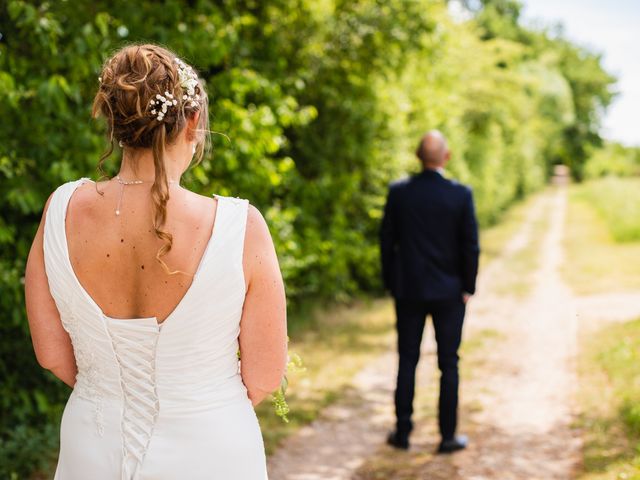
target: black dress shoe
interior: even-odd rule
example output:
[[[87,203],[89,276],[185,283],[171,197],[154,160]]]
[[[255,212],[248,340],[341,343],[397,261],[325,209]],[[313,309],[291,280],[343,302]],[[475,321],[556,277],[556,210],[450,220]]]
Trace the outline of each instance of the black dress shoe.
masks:
[[[451,453],[466,448],[468,441],[467,436],[461,435],[447,440],[442,440],[438,448],[437,453]]]
[[[408,435],[403,435],[396,432],[390,432],[387,438],[387,444],[399,449],[408,450],[409,446]]]

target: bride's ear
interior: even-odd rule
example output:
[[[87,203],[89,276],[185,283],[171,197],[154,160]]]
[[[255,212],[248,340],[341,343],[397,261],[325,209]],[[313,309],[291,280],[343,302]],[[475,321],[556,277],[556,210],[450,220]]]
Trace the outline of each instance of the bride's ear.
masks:
[[[200,111],[195,111],[193,115],[187,118],[186,129],[186,139],[190,142],[196,141],[197,136],[197,129],[199,121],[200,115]]]

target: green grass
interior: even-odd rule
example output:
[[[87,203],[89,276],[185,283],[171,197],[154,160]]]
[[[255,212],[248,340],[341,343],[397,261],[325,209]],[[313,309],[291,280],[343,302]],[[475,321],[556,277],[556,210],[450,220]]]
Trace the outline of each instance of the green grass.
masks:
[[[577,195],[593,206],[604,220],[615,242],[633,242],[640,241],[640,178],[621,178],[611,177],[587,182],[577,191]]]
[[[564,243],[566,258],[562,268],[563,277],[577,294],[593,294],[625,290],[640,289],[640,241],[619,243],[614,237],[608,223],[592,199],[593,192],[602,185],[602,181],[570,186],[568,211],[566,219]],[[627,181],[620,180],[620,185],[628,185]],[[640,196],[640,190],[635,196]],[[640,218],[634,219],[640,222]]]
[[[580,425],[583,429],[585,437],[583,471],[578,478],[584,480],[640,479],[640,319],[628,323],[607,327],[602,331],[583,340],[582,351],[579,361],[579,368],[581,383],[580,398],[581,408]]]

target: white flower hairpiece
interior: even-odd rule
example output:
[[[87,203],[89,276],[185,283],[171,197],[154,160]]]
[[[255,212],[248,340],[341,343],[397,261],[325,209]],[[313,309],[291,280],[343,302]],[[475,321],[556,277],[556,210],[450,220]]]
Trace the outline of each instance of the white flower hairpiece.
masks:
[[[197,108],[200,104],[199,102],[200,98],[195,90],[198,85],[198,77],[192,68],[176,57],[175,62],[178,66],[179,83],[183,90],[182,100],[191,107]],[[159,121],[163,120],[168,108],[175,106],[178,102],[170,92],[165,91],[163,95],[158,94],[150,100],[149,104],[152,115],[157,115],[156,119]]]
[[[152,114],[157,115],[157,120],[162,121],[166,113],[168,108],[177,105],[177,101],[171,93],[165,90],[164,95],[156,94],[155,99],[152,98],[149,103],[150,105],[155,107],[151,111]],[[160,111],[157,111],[159,107]]]
[[[199,95],[194,91],[198,85],[198,75],[193,71],[192,67],[186,64],[180,59],[176,57],[175,62],[178,66],[178,71],[179,81],[182,88],[186,93],[184,93],[182,99],[189,103],[191,107],[199,107]]]

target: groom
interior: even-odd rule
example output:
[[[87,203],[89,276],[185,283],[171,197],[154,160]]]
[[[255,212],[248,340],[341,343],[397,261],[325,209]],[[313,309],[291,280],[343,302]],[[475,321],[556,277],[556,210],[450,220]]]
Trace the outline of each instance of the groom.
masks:
[[[438,367],[441,371],[439,405],[439,428],[442,437],[437,452],[448,453],[465,448],[467,441],[466,436],[456,436],[458,396],[458,349],[460,345],[466,303],[475,290],[479,251],[477,224],[471,188],[443,177],[443,169],[451,156],[444,136],[434,129],[423,136],[416,152],[423,168],[421,173],[391,184],[380,231],[382,269],[384,284],[394,297],[397,322],[399,365],[395,395],[396,428],[386,440],[394,447],[408,449],[412,422],[415,375],[426,316],[430,314],[433,321],[437,346]]]

